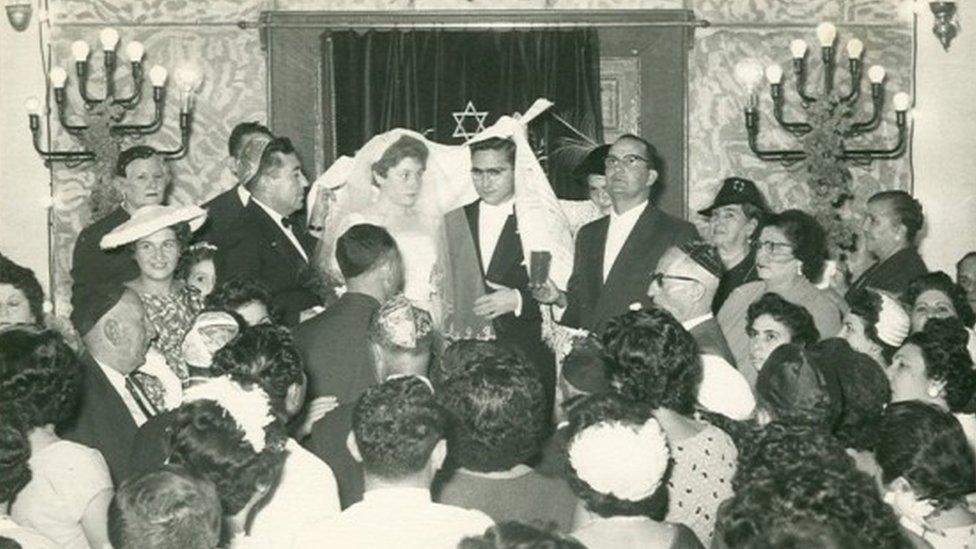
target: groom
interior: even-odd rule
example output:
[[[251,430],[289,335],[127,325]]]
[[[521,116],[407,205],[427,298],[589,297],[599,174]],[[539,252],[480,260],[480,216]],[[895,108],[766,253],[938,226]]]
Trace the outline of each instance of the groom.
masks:
[[[499,342],[520,349],[534,366],[545,388],[550,412],[555,390],[555,365],[553,355],[542,341],[540,309],[529,288],[529,277],[526,266],[527,260],[523,251],[515,207],[515,172],[516,144],[513,140],[495,137],[470,144],[472,163],[471,173],[474,185],[480,199],[463,207],[471,233],[487,293],[474,303],[474,314],[490,319]]]

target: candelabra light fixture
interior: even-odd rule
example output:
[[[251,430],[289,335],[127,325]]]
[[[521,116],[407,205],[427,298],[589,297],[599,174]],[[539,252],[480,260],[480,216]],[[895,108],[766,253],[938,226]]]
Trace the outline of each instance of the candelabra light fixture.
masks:
[[[823,65],[823,90],[821,95],[815,96],[808,92],[806,84],[807,71],[805,59],[809,45],[802,39],[793,40],[790,45],[795,88],[804,110],[819,102],[830,101],[853,111],[859,101],[863,70],[862,57],[865,44],[855,37],[847,43],[846,49],[850,79],[850,89],[845,93],[835,93],[836,60],[835,53],[836,27],[827,21],[817,26],[817,36],[821,46],[821,57]],[[785,97],[783,86],[784,71],[780,65],[772,65],[764,70],[756,61],[743,61],[736,68],[737,78],[750,89],[750,94],[744,112],[749,147],[760,159],[788,163],[804,160],[808,154],[802,150],[774,150],[762,148],[759,144],[759,129],[758,97],[755,90],[764,75],[770,86],[770,95],[773,102],[772,116],[782,128],[799,138],[815,129],[810,122],[786,120],[784,115]],[[899,157],[905,150],[907,134],[906,114],[911,102],[910,95],[900,91],[893,98],[898,134],[896,143],[887,148],[857,149],[842,148],[841,159],[862,162]],[[844,139],[862,135],[877,129],[881,121],[885,95],[884,91],[885,69],[878,64],[868,68],[867,74],[870,85],[872,112],[867,120],[852,123],[843,135]]]
[[[99,36],[103,53],[104,77],[105,82],[103,95],[97,98],[89,88],[90,68],[88,62],[90,51],[89,44],[82,40],[75,41],[71,47],[77,81],[77,88],[86,112],[101,106],[117,107],[119,112],[109,130],[114,137],[151,135],[162,128],[168,73],[164,67],[155,64],[148,72],[148,78],[152,86],[153,118],[146,123],[120,123],[124,118],[140,104],[145,77],[143,63],[145,49],[142,43],[132,40],[124,48],[131,68],[132,92],[126,97],[116,97],[115,74],[118,60],[116,50],[120,38],[118,32],[110,28],[104,28]],[[193,66],[185,65],[176,70],[175,77],[181,95],[179,120],[180,144],[176,149],[158,151],[163,156],[176,159],[186,155],[191,131],[194,93],[202,81],[202,73]],[[86,150],[44,150],[41,144],[41,124],[42,102],[33,96],[25,104],[35,149],[47,162],[85,162],[97,159],[95,152]],[[66,85],[69,78],[68,72],[62,66],[53,66],[49,71],[47,80],[57,108],[59,125],[70,134],[77,135],[89,129],[86,123],[71,122],[72,114],[67,100]]]

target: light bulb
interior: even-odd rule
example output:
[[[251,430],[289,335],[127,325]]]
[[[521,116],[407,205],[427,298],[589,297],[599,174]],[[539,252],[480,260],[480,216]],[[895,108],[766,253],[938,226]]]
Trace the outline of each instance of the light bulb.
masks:
[[[192,62],[184,62],[177,67],[174,74],[177,86],[184,92],[189,92],[195,90],[202,82],[203,76],[201,70]]]
[[[864,45],[862,41],[856,38],[850,40],[847,44],[847,50],[849,59],[859,59],[864,49]]]
[[[895,94],[893,98],[893,103],[895,110],[899,112],[903,112],[907,111],[910,105],[911,101],[911,97],[906,92],[900,92]]]
[[[158,88],[162,87],[165,83],[167,76],[167,72],[165,68],[159,65],[154,65],[149,72],[149,77],[151,82],[154,87]]]
[[[802,59],[805,55],[808,48],[807,44],[804,40],[800,39],[794,39],[790,44],[790,48],[792,55],[794,59]]]
[[[835,40],[837,31],[835,26],[829,22],[822,22],[816,27],[816,32],[818,39],[823,47],[828,47],[832,46]]]
[[[29,115],[39,115],[41,108],[39,100],[35,97],[29,97],[25,102],[24,106]]]
[[[141,62],[144,55],[144,47],[142,43],[137,41],[133,41],[126,45],[126,54],[130,62],[135,63]]]
[[[770,84],[776,85],[781,83],[783,75],[783,69],[778,65],[772,65],[767,67],[765,73],[767,79]]]
[[[88,57],[90,50],[88,43],[82,40],[78,40],[72,43],[71,49],[74,59],[78,62],[84,62]]]
[[[105,28],[100,33],[100,40],[104,51],[114,51],[119,40],[119,35],[117,31],[111,28]]]
[[[49,72],[49,78],[52,86],[56,89],[62,89],[64,86],[68,76],[66,70],[59,66],[54,66]]]
[[[874,65],[869,68],[868,74],[868,78],[872,84],[880,84],[885,79],[886,73],[885,69],[879,65]]]
[[[747,58],[738,62],[735,67],[735,77],[748,91],[753,91],[763,77],[763,71],[762,67],[758,61],[751,58]]]

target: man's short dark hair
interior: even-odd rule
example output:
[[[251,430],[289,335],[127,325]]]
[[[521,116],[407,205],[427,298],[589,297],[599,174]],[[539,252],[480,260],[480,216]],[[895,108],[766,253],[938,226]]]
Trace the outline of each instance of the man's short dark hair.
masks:
[[[181,467],[172,466],[165,467],[125,481],[116,492],[108,511],[108,538],[115,549],[133,549],[149,547],[164,549],[214,549],[220,541],[221,517],[221,505],[214,486],[210,481],[193,477]]]
[[[961,269],[963,264],[967,261],[971,259],[976,259],[976,251],[970,251],[961,257],[956,264],[956,269],[957,273]]]
[[[615,142],[618,142],[625,139],[628,139],[636,141],[643,145],[645,149],[645,156],[647,160],[648,169],[659,171],[661,163],[656,148],[647,140],[637,135],[631,133],[627,133],[620,136]]]
[[[336,240],[336,259],[343,277],[347,280],[354,278],[373,269],[393,254],[399,254],[396,242],[386,229],[375,225],[367,224],[359,224],[351,227]]]
[[[447,419],[443,410],[435,400],[429,387],[419,377],[407,376],[388,380],[370,388],[360,397],[353,410],[352,427],[364,468],[367,473],[387,479],[399,479],[420,471],[425,467],[436,445],[447,435]]]
[[[260,162],[254,176],[247,182],[248,190],[252,190],[255,184],[265,175],[274,174],[283,166],[282,156],[287,155],[297,154],[290,139],[286,137],[274,137],[267,145],[262,153]]]
[[[289,387],[303,382],[303,365],[301,355],[289,330],[281,326],[269,324],[245,328],[241,333],[213,355],[211,370],[213,376],[229,375],[233,379],[243,385],[254,383],[265,390],[277,412],[283,414],[284,403]]]
[[[517,147],[515,141],[510,138],[493,137],[487,139],[475,142],[470,144],[470,149],[472,156],[477,152],[489,150],[498,151],[504,153],[511,166],[515,166],[516,151]]]
[[[537,455],[548,432],[548,416],[544,391],[541,381],[524,359],[513,353],[502,353],[488,358],[467,372],[460,373],[448,380],[438,393],[438,398],[448,411],[452,420],[452,432],[449,442],[452,463],[471,470],[489,472],[507,470],[518,464],[526,463]]]
[[[117,159],[115,169],[115,175],[123,178],[127,176],[126,171],[129,164],[136,160],[152,158],[159,155],[158,151],[151,146],[143,145],[137,145],[121,151]]]
[[[255,121],[250,121],[237,124],[233,129],[228,140],[228,150],[230,156],[236,158],[240,152],[241,147],[245,137],[251,134],[262,134],[270,137],[274,136],[269,129],[264,125]]]
[[[899,224],[903,225],[906,229],[906,238],[909,242],[913,242],[918,232],[922,229],[924,222],[924,215],[921,203],[905,191],[896,190],[878,192],[869,198],[867,202],[885,201],[890,207]]]

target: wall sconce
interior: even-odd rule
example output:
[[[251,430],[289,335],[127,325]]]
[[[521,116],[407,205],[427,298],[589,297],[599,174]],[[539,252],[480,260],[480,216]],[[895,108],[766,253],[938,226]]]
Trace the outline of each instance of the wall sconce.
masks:
[[[7,18],[13,28],[18,32],[24,31],[30,23],[32,12],[31,0],[7,0],[6,6]]]
[[[928,4],[934,16],[933,32],[942,45],[945,51],[948,51],[951,42],[956,36],[958,32],[957,7],[957,3],[953,1],[933,1]]]

